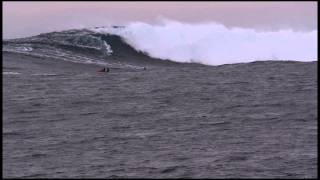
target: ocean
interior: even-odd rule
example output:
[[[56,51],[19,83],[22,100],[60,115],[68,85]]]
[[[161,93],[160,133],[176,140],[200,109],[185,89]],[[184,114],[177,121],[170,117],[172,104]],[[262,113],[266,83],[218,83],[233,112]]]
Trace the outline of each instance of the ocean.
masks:
[[[117,35],[96,34],[85,29],[50,33],[28,38],[3,41],[3,178],[10,178],[314,178],[318,177],[317,164],[317,61],[308,62],[271,60],[227,64],[211,66],[198,63],[182,63],[149,57],[147,53],[138,51]],[[110,67],[110,73],[96,73],[102,67]]]

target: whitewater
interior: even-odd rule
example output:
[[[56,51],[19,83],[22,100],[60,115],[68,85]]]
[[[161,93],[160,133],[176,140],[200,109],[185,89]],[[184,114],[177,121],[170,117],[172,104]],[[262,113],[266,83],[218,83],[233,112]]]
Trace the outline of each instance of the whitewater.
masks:
[[[317,30],[309,31],[294,31],[291,29],[287,29],[275,31],[259,31],[252,29],[235,27],[229,28],[221,24],[212,22],[193,24],[189,24],[167,19],[163,19],[157,24],[150,24],[143,22],[133,22],[129,23],[123,28],[102,27],[90,28],[93,32],[100,33],[118,35],[127,43],[132,46],[135,50],[145,53],[154,58],[165,59],[178,62],[195,63],[199,63],[209,65],[217,65],[239,63],[258,61],[275,60],[312,61],[317,61]]]

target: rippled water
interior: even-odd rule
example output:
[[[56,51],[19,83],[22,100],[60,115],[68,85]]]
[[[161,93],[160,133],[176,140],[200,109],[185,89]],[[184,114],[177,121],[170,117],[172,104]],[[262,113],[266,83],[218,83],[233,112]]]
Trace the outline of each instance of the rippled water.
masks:
[[[272,178],[304,178],[317,177],[317,62],[304,63],[294,62],[264,62],[219,66],[215,67],[194,65],[180,65],[157,68],[152,66],[146,70],[113,70],[108,74],[95,74],[96,67],[85,65],[74,65],[63,61],[53,62],[9,54],[5,54],[3,72],[17,72],[21,74],[3,74],[3,176],[8,178],[45,177],[71,178],[80,177],[109,178],[241,178],[249,177]]]

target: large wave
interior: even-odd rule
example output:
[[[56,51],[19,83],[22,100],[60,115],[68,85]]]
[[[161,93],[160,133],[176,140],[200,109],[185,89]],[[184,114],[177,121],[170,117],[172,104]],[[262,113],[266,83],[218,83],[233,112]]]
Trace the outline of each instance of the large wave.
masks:
[[[263,60],[285,60],[308,61],[317,61],[317,30],[306,32],[289,30],[269,31],[271,32],[259,31],[253,29],[235,28],[228,28],[220,24],[212,23],[188,24],[170,20],[163,20],[158,24],[154,25],[142,22],[136,22],[130,23],[123,28],[94,28],[96,32],[113,34],[121,36],[125,41],[139,51],[146,52],[149,56],[162,59],[168,59],[180,62],[195,62],[210,65],[217,65],[233,63],[249,62]]]

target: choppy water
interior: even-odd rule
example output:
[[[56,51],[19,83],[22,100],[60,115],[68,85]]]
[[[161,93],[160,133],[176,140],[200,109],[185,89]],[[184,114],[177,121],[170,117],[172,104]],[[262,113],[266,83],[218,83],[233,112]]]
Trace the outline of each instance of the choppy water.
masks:
[[[108,74],[97,74],[90,65],[76,65],[72,69],[70,64],[62,61],[55,63],[41,59],[28,60],[32,57],[5,54],[3,72],[15,72],[21,74],[3,73],[3,177],[12,178],[47,178],[51,177],[64,178],[88,177],[95,178],[244,178],[306,178],[317,177],[317,62],[302,63],[296,62],[264,62],[218,66],[217,67],[189,65],[164,66],[160,68],[154,66],[145,70],[113,70]]]

